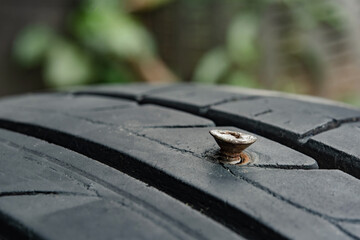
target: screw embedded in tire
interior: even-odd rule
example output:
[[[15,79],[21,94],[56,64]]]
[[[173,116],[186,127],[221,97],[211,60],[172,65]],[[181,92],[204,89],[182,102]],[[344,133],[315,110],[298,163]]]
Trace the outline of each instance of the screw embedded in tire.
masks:
[[[226,130],[211,130],[210,133],[214,138],[218,145],[219,145],[221,154],[223,158],[223,162],[231,164],[237,164],[242,162],[242,155],[243,155],[242,151],[244,150],[252,144],[258,139],[251,135],[234,131]]]

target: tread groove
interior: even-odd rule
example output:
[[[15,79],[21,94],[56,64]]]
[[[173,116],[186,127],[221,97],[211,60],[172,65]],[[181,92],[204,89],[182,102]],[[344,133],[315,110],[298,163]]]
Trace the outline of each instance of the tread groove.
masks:
[[[95,197],[99,197],[96,195],[92,195],[79,193],[75,192],[57,191],[43,191],[33,190],[31,191],[16,191],[4,192],[0,192],[0,198],[2,197],[21,196],[27,196],[46,195],[55,195],[74,196]]]

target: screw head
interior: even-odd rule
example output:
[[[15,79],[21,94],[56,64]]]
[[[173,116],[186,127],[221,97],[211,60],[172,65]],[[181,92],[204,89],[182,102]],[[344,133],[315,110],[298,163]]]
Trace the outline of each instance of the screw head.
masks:
[[[220,148],[220,151],[224,158],[226,163],[227,162],[231,164],[236,164],[241,162],[242,160],[241,156],[243,151],[257,140],[257,138],[251,135],[239,132],[227,130],[211,130],[210,133],[214,138]]]

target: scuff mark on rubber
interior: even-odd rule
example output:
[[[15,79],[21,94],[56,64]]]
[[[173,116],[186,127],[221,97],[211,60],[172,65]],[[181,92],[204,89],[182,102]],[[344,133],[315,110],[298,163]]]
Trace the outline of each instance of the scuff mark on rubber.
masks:
[[[103,107],[93,108],[88,111],[93,112],[98,112],[103,111],[114,110],[127,109],[135,106],[127,105],[119,105],[115,106]]]
[[[268,114],[273,112],[273,110],[271,109],[269,109],[255,114],[253,115],[256,117]]]

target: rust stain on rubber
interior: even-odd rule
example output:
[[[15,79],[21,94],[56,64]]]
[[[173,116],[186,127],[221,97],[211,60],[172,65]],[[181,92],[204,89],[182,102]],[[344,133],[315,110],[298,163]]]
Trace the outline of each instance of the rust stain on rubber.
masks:
[[[250,162],[250,157],[245,153],[243,151],[257,140],[257,138],[251,135],[239,132],[227,130],[211,130],[210,133],[214,138],[220,148],[220,152],[222,156],[222,162],[229,164],[245,164]]]
[[[251,159],[250,155],[246,154],[248,153],[242,152],[240,154],[241,161],[236,164],[237,165],[246,165],[250,163],[252,159]]]

